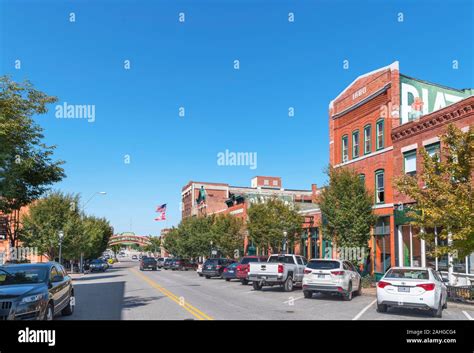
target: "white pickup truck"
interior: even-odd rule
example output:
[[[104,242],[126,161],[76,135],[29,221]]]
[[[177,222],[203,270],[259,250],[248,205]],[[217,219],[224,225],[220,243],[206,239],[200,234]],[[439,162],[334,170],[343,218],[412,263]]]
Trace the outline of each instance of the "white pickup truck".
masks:
[[[263,286],[270,285],[268,286],[281,285],[285,291],[292,291],[295,284],[296,285],[302,285],[302,282],[307,261],[304,257],[298,255],[286,254],[276,254],[270,256],[266,262],[251,262],[248,276],[249,280],[253,282],[253,288],[256,290],[261,290]]]

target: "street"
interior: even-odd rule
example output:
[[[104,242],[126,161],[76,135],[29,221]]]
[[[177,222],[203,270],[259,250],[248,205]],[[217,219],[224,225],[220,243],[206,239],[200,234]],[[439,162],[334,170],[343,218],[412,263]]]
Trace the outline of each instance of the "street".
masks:
[[[427,312],[404,309],[392,309],[384,314],[376,312],[375,295],[367,290],[361,297],[354,297],[352,301],[343,301],[338,297],[325,296],[318,294],[311,299],[304,299],[302,291],[296,288],[293,292],[284,292],[278,287],[266,287],[261,291],[254,291],[251,285],[244,286],[235,280],[228,282],[221,279],[206,279],[197,275],[195,271],[173,271],[169,270],[147,271],[139,271],[137,261],[123,261],[116,264],[104,273],[87,274],[74,279],[76,302],[75,313],[69,317],[57,317],[61,320],[229,320],[441,320],[432,318]],[[474,309],[449,303],[448,309],[443,311],[443,320],[472,320],[474,316]]]

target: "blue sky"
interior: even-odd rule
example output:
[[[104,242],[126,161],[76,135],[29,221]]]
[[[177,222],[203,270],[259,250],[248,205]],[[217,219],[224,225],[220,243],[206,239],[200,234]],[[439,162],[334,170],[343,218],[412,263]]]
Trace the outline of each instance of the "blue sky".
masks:
[[[328,162],[328,103],[358,76],[398,60],[402,74],[458,88],[473,87],[473,6],[471,1],[394,1],[243,0],[211,1],[10,1],[0,0],[0,74],[10,74],[16,80],[30,79],[40,90],[59,97],[59,103],[96,105],[96,122],[90,123],[83,119],[56,119],[54,106],[36,121],[45,129],[46,143],[57,145],[56,157],[65,160],[67,178],[54,187],[65,191],[81,193],[86,200],[96,191],[107,191],[107,196],[96,196],[87,206],[87,212],[110,219],[116,232],[133,231],[139,234],[158,234],[161,228],[180,222],[179,202],[181,189],[189,180],[225,182],[246,187],[254,175],[282,176],[285,188],[310,188],[311,183],[324,184],[323,170]],[[227,150],[238,152],[257,152],[257,169],[217,166],[217,153]],[[154,222],[155,207],[163,203],[168,203],[168,222]],[[346,58],[350,62],[349,70],[343,70],[342,63]],[[124,60],[131,60],[131,70],[124,70]],[[459,70],[452,70],[452,60],[459,60]],[[288,107],[295,107],[295,117],[288,117]],[[178,22],[179,12],[185,13],[185,23]],[[288,22],[288,12],[294,12],[295,22]],[[185,117],[179,117],[178,108],[185,107]],[[234,70],[234,60],[240,60],[240,70]],[[21,70],[14,67],[16,59],[21,60]],[[129,155],[132,163],[124,164],[124,155]],[[401,23],[396,20],[400,11],[405,19]],[[76,21],[71,23],[68,16],[75,12]]]

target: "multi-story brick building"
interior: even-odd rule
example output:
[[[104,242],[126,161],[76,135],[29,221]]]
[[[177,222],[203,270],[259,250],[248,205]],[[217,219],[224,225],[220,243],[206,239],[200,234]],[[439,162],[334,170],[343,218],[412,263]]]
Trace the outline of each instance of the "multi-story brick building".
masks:
[[[300,241],[292,246],[293,250],[308,257],[319,257],[322,250],[319,239],[321,234],[319,226],[320,210],[315,202],[318,192],[317,186],[313,184],[311,190],[283,189],[281,177],[257,176],[251,180],[251,187],[233,186],[222,183],[196,182],[189,182],[182,190],[182,218],[215,214],[229,214],[247,221],[247,210],[254,203],[260,203],[272,197],[276,197],[288,203],[295,203],[299,205],[301,214],[305,216],[305,221],[302,225],[302,236]],[[251,254],[258,252],[266,251],[266,249],[256,249],[245,236],[244,245],[244,252]]]
[[[374,212],[377,216],[377,223],[372,232],[373,238],[370,244],[373,262],[373,271],[377,274],[383,274],[388,267],[396,265],[397,259],[395,239],[394,198],[392,180],[394,175],[392,130],[419,118],[424,115],[438,110],[472,95],[472,90],[458,90],[429,83],[400,74],[398,61],[358,77],[331,102],[329,107],[330,163],[334,168],[346,167],[354,169],[365,182],[366,186],[374,195]]]
[[[431,155],[437,154],[439,158],[443,158],[443,146],[440,141],[440,136],[444,134],[449,123],[453,124],[463,131],[467,131],[474,126],[474,97],[471,96],[458,102],[395,128],[392,132],[393,150],[393,164],[394,176],[398,177],[404,174],[414,175],[422,171],[422,159],[420,155],[420,149],[424,148]],[[397,266],[429,266],[441,271],[448,271],[448,255],[441,258],[431,258],[427,255],[427,251],[432,244],[427,244],[418,237],[419,231],[410,225],[406,216],[407,208],[414,202],[405,195],[398,193],[395,189],[394,196],[395,210],[396,250]],[[466,277],[474,275],[474,253],[464,259],[451,259],[454,271],[458,277]],[[437,244],[445,240],[437,239]]]

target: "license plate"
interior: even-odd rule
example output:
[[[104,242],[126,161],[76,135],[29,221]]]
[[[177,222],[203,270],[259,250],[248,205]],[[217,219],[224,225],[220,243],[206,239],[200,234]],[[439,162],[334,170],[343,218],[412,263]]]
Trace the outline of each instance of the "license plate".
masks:
[[[325,278],[325,275],[323,274],[319,274],[318,273],[317,278]]]
[[[398,292],[410,292],[410,287],[398,287]]]
[[[234,271],[232,269],[231,271],[227,271],[230,273],[234,273]]]
[[[211,269],[212,267],[211,266],[207,266],[207,269]]]

